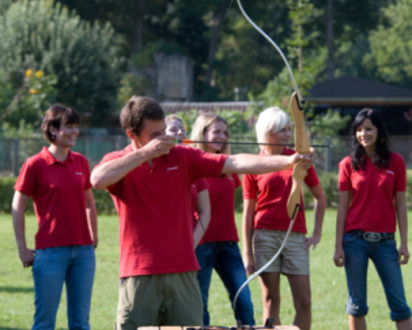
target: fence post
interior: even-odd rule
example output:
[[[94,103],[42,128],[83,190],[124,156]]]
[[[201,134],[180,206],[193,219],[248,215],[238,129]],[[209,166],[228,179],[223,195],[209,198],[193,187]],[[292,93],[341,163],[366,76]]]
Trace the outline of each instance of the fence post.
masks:
[[[12,162],[12,166],[13,174],[16,178],[18,176],[19,172],[19,140],[18,138],[14,138],[13,141],[13,149]]]
[[[114,150],[120,150],[122,147],[121,142],[122,138],[121,135],[116,135],[115,138],[115,146]]]
[[[331,144],[331,140],[330,136],[326,136],[325,139],[325,145],[330,147],[326,147],[325,150],[325,171],[330,173],[332,165]]]

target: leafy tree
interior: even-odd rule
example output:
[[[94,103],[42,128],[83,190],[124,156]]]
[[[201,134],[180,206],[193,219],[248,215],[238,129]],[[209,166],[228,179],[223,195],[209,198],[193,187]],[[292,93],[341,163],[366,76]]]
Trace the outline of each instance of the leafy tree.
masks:
[[[333,49],[333,58],[335,63],[334,72],[334,76],[348,75],[356,77],[373,78],[373,71],[366,67],[362,59],[365,54],[370,52],[370,47],[368,39],[369,32],[385,21],[381,11],[393,0],[365,0],[361,1],[355,0],[313,0],[314,7],[319,11],[319,19],[313,20],[310,28],[317,36],[311,39],[310,48],[315,48],[319,45],[327,45]],[[326,40],[328,33],[326,24],[332,20],[333,22],[333,34],[334,40]],[[327,7],[328,3],[332,3],[333,8],[333,12],[328,12]],[[327,16],[333,14],[332,18]],[[333,41],[333,45],[329,44]]]
[[[102,25],[98,23],[92,25],[83,21],[74,13],[59,5],[53,6],[52,1],[24,0],[12,4],[9,8],[0,18],[0,69],[6,76],[14,90],[18,91],[24,83],[26,69],[35,68],[44,72],[45,76],[55,75],[57,79],[56,86],[57,92],[56,99],[61,102],[72,106],[84,114],[90,112],[93,124],[103,123],[113,109],[118,86],[121,62],[117,54],[116,37],[113,30],[109,24]]]
[[[371,68],[376,70],[376,76],[386,82],[396,84],[410,89],[412,82],[412,65],[411,61],[412,43],[410,36],[412,29],[412,24],[409,13],[412,11],[412,0],[399,0],[388,7],[384,10],[384,14],[386,22],[385,24],[380,24],[376,30],[372,31],[369,38],[371,45],[371,53],[365,56],[365,64]]]
[[[30,69],[26,70],[25,77],[22,84],[14,95],[13,99],[8,106],[6,114],[7,122],[13,127],[17,127],[21,126],[22,118],[25,122],[33,124],[35,127],[39,127],[43,112],[53,104],[56,100],[57,91],[55,87],[57,80],[55,74],[45,75],[41,69],[35,72]]]
[[[314,35],[310,33],[306,33],[306,27],[311,25],[311,23],[317,19],[318,13],[315,9],[312,3],[307,0],[300,0],[297,2],[293,0],[288,0],[289,10],[288,14],[292,24],[292,33],[287,40],[287,52],[284,50],[286,56],[291,67],[301,95],[303,98],[319,77],[324,67],[326,53],[325,48],[319,48],[315,51],[308,47]],[[291,78],[285,64],[282,63],[282,71],[268,83],[265,91],[256,97],[251,96],[252,99],[262,101],[266,107],[276,105],[286,109],[288,108],[289,100],[292,90]]]

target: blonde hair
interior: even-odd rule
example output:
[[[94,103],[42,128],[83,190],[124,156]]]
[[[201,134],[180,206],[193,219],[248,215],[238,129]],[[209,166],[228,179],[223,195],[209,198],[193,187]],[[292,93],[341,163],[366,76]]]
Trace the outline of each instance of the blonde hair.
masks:
[[[177,120],[181,122],[183,124],[184,124],[183,120],[178,116],[174,114],[172,114],[167,116],[166,115],[165,120],[166,124],[168,125],[171,120]]]
[[[277,133],[291,123],[289,115],[284,111],[278,107],[271,107],[266,109],[260,113],[257,121],[255,127],[257,139],[258,143],[268,143],[268,133]],[[261,150],[264,146],[260,146]]]
[[[228,124],[224,118],[218,115],[210,113],[201,113],[196,120],[194,124],[193,128],[191,132],[190,139],[196,141],[202,141],[205,139],[204,135],[208,128],[214,123],[221,122],[225,124],[228,129]],[[196,143],[192,146],[207,152],[206,143]],[[228,144],[224,144],[222,149],[222,153],[229,154],[230,152],[230,147]],[[229,131],[227,134],[229,140]]]

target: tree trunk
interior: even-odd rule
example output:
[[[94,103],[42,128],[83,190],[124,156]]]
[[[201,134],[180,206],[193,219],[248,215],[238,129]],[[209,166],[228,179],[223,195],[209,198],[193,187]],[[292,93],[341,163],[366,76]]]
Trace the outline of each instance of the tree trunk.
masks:
[[[210,36],[208,53],[207,64],[207,68],[205,76],[205,83],[210,86],[214,85],[213,84],[213,66],[218,45],[218,40],[220,31],[222,27],[227,7],[226,1],[222,1],[221,5],[216,12],[211,12],[210,27]]]
[[[130,42],[131,52],[132,54],[139,53],[142,48],[143,38],[143,20],[144,8],[145,0],[135,0],[134,6],[135,8],[136,18],[133,25],[132,30],[131,40]]]
[[[327,3],[327,46],[328,50],[327,71],[327,78],[329,79],[333,79],[334,77],[335,65],[336,67],[335,58],[335,53],[334,39],[333,16],[333,0],[328,0]]]

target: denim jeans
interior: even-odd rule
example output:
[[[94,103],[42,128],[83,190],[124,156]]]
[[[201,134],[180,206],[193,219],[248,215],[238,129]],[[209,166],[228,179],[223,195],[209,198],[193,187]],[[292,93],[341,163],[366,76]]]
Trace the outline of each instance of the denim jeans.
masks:
[[[208,295],[213,267],[220,277],[228,291],[231,303],[240,287],[247,279],[246,273],[237,242],[208,242],[201,245],[196,248],[196,253],[201,269],[198,273],[198,278],[201,291],[204,308],[203,317],[205,326],[210,325],[210,318],[208,310]],[[247,285],[238,296],[235,312],[235,318],[240,321],[245,325],[254,325],[253,305],[251,301],[251,294]]]
[[[34,282],[35,302],[35,308],[34,323],[32,329],[55,329],[56,316],[61,296],[63,285],[64,282],[66,287],[68,325],[70,329],[90,329],[89,322],[89,317],[92,291],[95,269],[95,257],[93,245],[82,245],[78,246],[71,246],[55,247],[36,250],[34,262],[32,270]]]
[[[406,301],[401,270],[398,261],[398,254],[395,240],[388,240],[375,243],[371,243],[363,239],[350,234],[344,234],[343,247],[345,255],[345,267],[348,289],[348,294],[349,298],[346,308],[346,312],[353,316],[362,316],[366,315],[368,311],[367,300],[367,272],[369,257],[373,262],[383,285],[388,305],[391,311],[390,316],[393,321],[398,321],[406,319],[411,316],[411,311]]]

